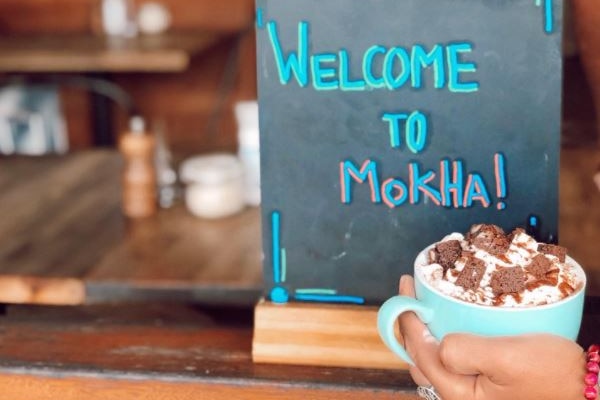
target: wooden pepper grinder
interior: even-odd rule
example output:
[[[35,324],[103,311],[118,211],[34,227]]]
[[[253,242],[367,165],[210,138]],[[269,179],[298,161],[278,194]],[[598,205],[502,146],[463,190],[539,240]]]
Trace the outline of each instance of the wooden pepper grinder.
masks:
[[[124,133],[120,139],[119,147],[124,159],[124,168],[122,178],[122,209],[125,216],[133,218],[149,217],[157,212],[156,186],[156,176],[154,162],[155,139],[145,131],[145,122],[140,116],[135,116],[130,119],[129,131]]]

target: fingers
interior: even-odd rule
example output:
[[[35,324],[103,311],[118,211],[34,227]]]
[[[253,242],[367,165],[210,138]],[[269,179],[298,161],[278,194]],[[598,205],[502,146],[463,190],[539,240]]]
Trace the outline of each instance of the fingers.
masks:
[[[430,335],[428,330],[415,315],[411,313],[406,313],[412,315],[402,319],[403,331],[407,351],[418,367],[424,378],[432,384],[440,394],[443,399],[448,400],[458,399],[465,400],[473,400],[475,384],[475,377],[468,375],[461,375],[450,372],[445,368],[440,359],[439,352],[439,345]]]
[[[511,379],[510,373],[516,371],[517,367],[528,364],[527,359],[531,351],[531,344],[529,338],[523,336],[511,337],[486,337],[468,334],[450,334],[443,339],[440,345],[440,358],[443,365],[447,370],[455,374],[472,375],[484,375],[496,384],[501,384]]]
[[[431,386],[431,384],[427,378],[425,376],[420,370],[418,367],[414,366],[410,366],[409,368],[409,372],[413,380],[417,385],[422,386]]]
[[[475,379],[473,376],[464,376],[455,374],[446,370],[440,359],[439,352],[439,345],[426,327],[413,312],[406,312],[401,315],[399,319],[406,350],[417,366],[420,377],[416,372],[414,377],[418,377],[419,381],[431,383],[445,400],[459,399],[468,400],[473,398],[473,391]],[[415,297],[413,277],[403,276],[400,283],[400,295]]]
[[[447,370],[455,374],[472,375],[485,374],[489,363],[483,362],[485,360],[490,361],[490,351],[496,347],[491,343],[489,338],[467,334],[451,334],[444,337],[440,345],[440,355],[441,361]]]
[[[408,275],[405,275],[401,277],[399,284],[399,294],[409,297],[415,297],[414,284],[412,277]],[[423,386],[428,386],[432,384],[429,381],[417,366],[409,366],[409,372],[414,382],[418,385]],[[410,322],[410,317],[408,323],[413,323],[415,322]]]
[[[479,398],[526,399],[571,399],[581,395],[581,384],[585,371],[582,367],[584,363],[584,353],[576,343],[561,337],[550,335],[525,335],[490,338],[465,334],[453,334],[445,337],[440,346],[440,358],[445,369],[456,376],[467,374],[478,377],[474,383],[473,390]],[[424,374],[429,377],[428,372],[423,370]]]
[[[399,316],[400,327],[400,331],[404,340],[405,347],[411,358],[415,361],[415,345],[419,344],[421,340],[416,339],[428,333],[427,328],[413,312],[405,312]],[[400,285],[400,289],[399,291],[401,295],[414,298],[415,296],[414,285],[414,281],[412,277],[407,275],[401,276]],[[412,338],[412,341],[407,339]]]
[[[399,287],[399,293],[402,295],[414,298],[415,297],[414,280],[411,275],[404,275],[400,278]]]

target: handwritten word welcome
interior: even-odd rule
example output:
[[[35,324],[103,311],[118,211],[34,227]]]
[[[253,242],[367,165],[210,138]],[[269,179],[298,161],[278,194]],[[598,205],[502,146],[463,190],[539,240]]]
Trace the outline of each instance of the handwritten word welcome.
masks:
[[[298,38],[297,49],[286,54],[282,47],[275,20],[266,24],[270,41],[272,47],[281,84],[286,85],[294,78],[300,87],[306,87],[310,82],[316,90],[328,90],[361,91],[384,88],[396,90],[406,86],[416,89],[423,88],[423,76],[427,67],[431,69],[435,89],[447,89],[452,92],[467,93],[477,91],[480,84],[476,81],[462,81],[462,74],[476,72],[476,67],[474,63],[461,60],[461,56],[472,52],[472,44],[464,42],[437,44],[428,49],[418,44],[408,48],[398,46],[389,48],[379,45],[370,46],[362,56],[362,69],[356,73],[350,70],[350,55],[345,48],[337,51],[309,54],[309,23],[303,22],[298,23]]]

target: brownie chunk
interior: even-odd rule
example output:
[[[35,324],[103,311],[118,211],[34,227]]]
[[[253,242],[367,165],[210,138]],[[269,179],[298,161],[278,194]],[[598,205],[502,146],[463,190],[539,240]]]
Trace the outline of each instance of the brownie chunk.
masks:
[[[500,268],[492,273],[490,285],[494,294],[497,295],[513,293],[519,293],[525,289],[526,275],[524,271],[521,267],[510,267],[506,268]]]
[[[485,272],[486,267],[484,261],[474,257],[468,257],[464,267],[458,276],[455,284],[462,287],[466,290],[474,290],[478,288]]]
[[[547,257],[542,254],[538,254],[533,258],[531,263],[526,267],[525,266],[526,271],[533,275],[538,279],[541,279],[545,277],[548,271],[552,268],[553,264]]]
[[[462,248],[459,240],[449,240],[447,241],[441,242],[436,245],[434,250],[435,258],[435,262],[439,264],[443,267],[444,273],[450,268],[454,268],[456,260],[461,256]]]
[[[511,241],[500,227],[490,224],[482,224],[471,230],[468,236],[468,240],[475,246],[495,256],[500,256],[505,254],[510,247]]]
[[[564,263],[566,258],[567,253],[567,249],[564,247],[556,245],[548,244],[538,244],[538,251],[542,253],[547,254],[553,255],[557,257],[561,263]]]

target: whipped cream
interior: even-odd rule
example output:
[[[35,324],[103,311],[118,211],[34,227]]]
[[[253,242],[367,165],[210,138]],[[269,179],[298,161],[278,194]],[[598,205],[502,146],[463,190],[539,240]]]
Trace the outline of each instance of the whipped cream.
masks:
[[[417,272],[434,288],[446,295],[465,301],[482,305],[505,307],[528,307],[548,304],[560,301],[580,289],[583,284],[582,279],[578,277],[576,267],[569,263],[569,258],[562,262],[554,255],[538,251],[538,242],[521,229],[516,229],[511,236],[504,236],[510,240],[510,245],[503,254],[495,255],[485,249],[478,247],[461,233],[453,233],[445,237],[441,242],[456,240],[460,242],[462,254],[455,262],[453,268],[444,269],[435,259],[433,249],[436,245],[432,245],[426,257],[421,257],[417,266]],[[502,293],[494,292],[491,283],[493,274],[500,269],[521,267],[525,272],[525,282],[524,289],[514,293]],[[477,288],[467,288],[456,284],[457,279],[463,269],[470,256],[485,262],[485,270]],[[542,253],[551,262],[551,266],[544,277],[537,277],[526,269],[534,258]]]

